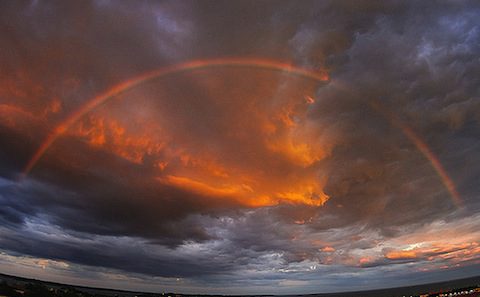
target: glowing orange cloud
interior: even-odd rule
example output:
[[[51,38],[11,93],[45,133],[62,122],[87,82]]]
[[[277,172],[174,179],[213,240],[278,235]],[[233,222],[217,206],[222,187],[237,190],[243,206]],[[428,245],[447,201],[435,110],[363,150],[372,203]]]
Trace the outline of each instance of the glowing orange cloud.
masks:
[[[14,105],[4,104],[0,104],[0,114],[1,122],[7,125],[7,126],[11,127],[15,126],[16,122],[16,118],[20,117],[25,118],[35,118],[34,114]]]
[[[409,259],[414,259],[417,257],[417,253],[415,251],[411,250],[403,250],[399,251],[393,251],[389,252],[384,256],[388,259],[392,260]]]
[[[323,192],[319,188],[318,182],[314,181],[307,190],[301,188],[301,185],[289,185],[290,192],[276,192],[269,189],[268,185],[262,184],[258,188],[253,188],[249,185],[235,179],[229,179],[220,184],[214,184],[184,176],[169,175],[164,177],[158,177],[157,180],[162,184],[178,188],[196,195],[217,199],[227,199],[249,207],[258,207],[275,205],[281,203],[302,204],[314,206],[321,206],[329,199]],[[311,196],[317,195],[316,198]]]
[[[430,163],[434,169],[451,196],[452,200],[457,207],[460,207],[464,204],[456,188],[454,183],[441,163],[429,147],[410,127],[394,114],[381,105],[381,103],[377,101],[371,101],[370,103],[373,108],[380,113],[386,117],[395,127],[399,128],[402,132],[416,147],[425,157]]]
[[[317,72],[294,66],[288,63],[265,59],[251,58],[221,58],[217,59],[213,59],[197,60],[165,67],[153,71],[147,72],[116,85],[102,93],[99,94],[89,100],[82,106],[57,126],[45,139],[24,168],[22,176],[26,176],[32,169],[38,161],[59,136],[63,135],[71,126],[87,113],[106,101],[124,92],[148,81],[168,75],[185,71],[210,67],[250,67],[282,72],[286,74],[298,76],[320,82],[328,80],[328,75],[324,72]]]
[[[132,135],[128,134],[125,128],[117,121],[101,117],[89,116],[88,119],[85,123],[82,122],[71,129],[70,133],[76,136],[85,138],[89,144],[95,147],[107,147],[115,154],[134,163],[139,164],[143,163],[143,158],[145,154],[152,154],[160,152],[164,148],[165,144],[154,139],[149,135],[145,133],[138,135]]]
[[[248,185],[224,185],[216,186],[186,177],[169,175],[163,178],[158,178],[158,181],[163,184],[176,187],[198,195],[213,198],[226,198],[236,200],[242,204],[250,206],[263,206],[267,204],[274,204],[270,199],[266,200],[245,199],[245,194],[253,191]]]
[[[261,207],[275,205],[282,203],[321,206],[329,199],[323,192],[324,181],[319,177],[314,164],[307,158],[318,159],[325,153],[313,151],[308,135],[298,135],[299,130],[304,130],[303,116],[307,110],[305,105],[299,104],[298,108],[292,108],[289,112],[299,120],[291,127],[279,120],[275,111],[269,117],[262,113],[260,125],[267,121],[279,131],[273,135],[267,135],[257,145],[272,157],[270,161],[274,162],[281,155],[279,162],[292,170],[287,182],[284,176],[271,173],[263,174],[255,163],[247,164],[241,161],[231,161],[208,150],[199,150],[190,146],[187,141],[177,138],[177,133],[163,129],[160,123],[147,121],[142,123],[142,131],[137,131],[111,113],[99,113],[93,112],[85,116],[66,131],[68,135],[81,138],[94,149],[105,150],[133,163],[146,165],[155,170],[155,180],[161,184],[213,201],[223,200],[248,207]],[[303,147],[304,149],[292,149],[292,145]],[[278,147],[272,148],[271,143],[275,143]],[[261,134],[267,132],[260,130],[255,130]],[[148,163],[144,163],[147,154]],[[280,113],[284,112],[282,106]]]
[[[336,249],[330,246],[327,246],[323,248],[320,250],[323,252],[329,253],[337,251],[336,250]]]
[[[479,244],[476,242],[451,243],[443,241],[444,242],[436,242],[424,243],[424,246],[419,247],[412,249],[396,250],[390,251],[385,254],[385,258],[391,260],[408,260],[421,259],[431,261],[437,260],[443,263],[446,261],[452,265],[457,265],[462,262],[472,260],[478,257],[478,253],[480,250]]]

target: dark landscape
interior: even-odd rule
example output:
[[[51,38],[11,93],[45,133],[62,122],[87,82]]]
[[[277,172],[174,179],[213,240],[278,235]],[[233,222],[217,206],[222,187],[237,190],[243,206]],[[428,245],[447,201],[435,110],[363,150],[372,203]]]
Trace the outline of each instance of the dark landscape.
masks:
[[[462,296],[473,297],[480,296],[480,276],[435,283],[405,287],[353,292],[341,292],[337,293],[296,295],[202,295],[184,294],[173,292],[149,293],[87,287],[63,284],[19,277],[10,275],[0,274],[1,283],[0,288],[0,297],[75,297],[154,297],[158,296],[177,297],[191,297],[195,296],[210,297],[236,296],[263,297],[271,296],[294,297],[394,297],[399,296],[439,297]]]

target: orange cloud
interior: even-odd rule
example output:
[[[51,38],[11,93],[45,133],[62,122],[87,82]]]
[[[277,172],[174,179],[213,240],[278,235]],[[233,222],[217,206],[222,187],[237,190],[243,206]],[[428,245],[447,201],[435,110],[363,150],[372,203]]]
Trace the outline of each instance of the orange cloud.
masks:
[[[309,105],[314,103],[311,99],[318,84],[300,79],[279,81],[278,75],[262,70],[238,82],[238,75],[253,71],[246,69],[235,70],[229,69],[223,71],[203,70],[191,74],[196,84],[208,94],[197,108],[191,109],[184,116],[181,111],[198,105],[192,101],[190,92],[176,94],[179,88],[167,92],[161,82],[155,95],[163,100],[153,101],[142,92],[123,94],[119,100],[110,100],[108,104],[91,111],[71,126],[59,125],[52,139],[63,134],[81,139],[95,150],[104,150],[133,163],[148,167],[151,171],[143,178],[155,180],[161,184],[180,189],[205,198],[224,199],[249,207],[260,207],[283,203],[321,206],[330,198],[322,191],[326,180],[323,174],[319,174],[318,162],[326,156],[332,146],[318,136],[307,116]],[[61,111],[61,103],[55,99],[44,108],[51,114]],[[177,96],[175,105],[169,105],[172,92]],[[213,115],[203,115],[210,108],[217,112]],[[238,84],[234,87],[228,85],[230,79]],[[137,104],[131,105],[133,99]],[[47,142],[47,147],[53,142]]]
[[[17,126],[20,119],[24,121],[27,120],[31,121],[35,118],[34,114],[18,106],[10,104],[0,104],[0,120],[2,125],[5,125],[11,128],[13,128]]]
[[[480,252],[480,247],[478,242],[466,242],[452,243],[440,241],[425,243],[412,249],[398,250],[387,252],[384,257],[390,260],[417,259],[432,261],[439,261],[442,263],[449,263],[449,265],[457,265],[463,262],[477,259]]]
[[[235,196],[249,188],[247,187],[237,186],[233,185],[227,186],[217,186],[217,187],[195,180],[185,177],[169,175],[164,178],[159,178],[160,182],[168,185],[172,185],[180,188],[185,189],[197,194],[210,197],[224,197]]]
[[[9,73],[6,75],[0,77],[0,96],[6,98],[14,98],[22,102],[36,100],[34,99],[44,95],[46,91],[42,84],[32,78],[28,70],[16,69],[13,73]]]
[[[323,252],[327,252],[327,253],[331,252],[335,252],[336,250],[336,249],[330,246],[327,246],[321,249]]]
[[[143,162],[145,155],[157,154],[162,151],[165,145],[152,137],[149,133],[139,134],[128,133],[119,121],[113,119],[109,119],[92,115],[86,120],[81,122],[69,133],[74,136],[84,138],[88,143],[94,147],[104,147],[117,155],[126,159],[134,163],[140,164]]]
[[[247,184],[224,184],[214,185],[201,181],[182,176],[177,176],[169,175],[165,177],[157,177],[158,181],[163,184],[176,187],[183,190],[205,197],[229,199],[246,206],[253,207],[258,207],[274,205],[280,203],[295,203],[319,206],[321,206],[328,198],[324,196],[313,198],[303,192],[275,193],[266,193],[261,191],[257,191]]]
[[[401,251],[396,251],[388,252],[385,256],[386,258],[391,260],[408,259],[413,259],[417,258],[417,254],[415,251],[411,250],[399,250]]]

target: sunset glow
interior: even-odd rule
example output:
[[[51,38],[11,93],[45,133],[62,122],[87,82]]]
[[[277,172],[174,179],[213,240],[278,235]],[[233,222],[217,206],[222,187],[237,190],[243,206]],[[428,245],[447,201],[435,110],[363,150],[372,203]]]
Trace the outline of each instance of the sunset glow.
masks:
[[[242,1],[3,1],[0,7],[0,273],[74,285],[104,287],[140,292],[239,295],[292,295],[357,291],[409,286],[479,276],[480,266],[480,112],[478,74],[480,70],[480,5],[474,1]]]

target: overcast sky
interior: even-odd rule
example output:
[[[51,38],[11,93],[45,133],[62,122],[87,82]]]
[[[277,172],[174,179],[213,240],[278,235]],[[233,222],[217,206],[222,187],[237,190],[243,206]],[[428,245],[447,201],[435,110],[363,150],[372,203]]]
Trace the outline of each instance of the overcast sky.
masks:
[[[478,275],[480,264],[480,2],[469,1],[0,1],[0,272],[68,283],[135,290],[238,294],[330,292],[410,285]]]

